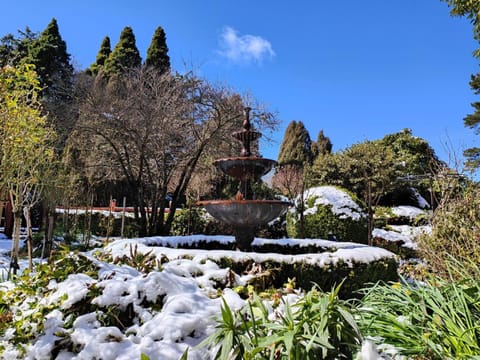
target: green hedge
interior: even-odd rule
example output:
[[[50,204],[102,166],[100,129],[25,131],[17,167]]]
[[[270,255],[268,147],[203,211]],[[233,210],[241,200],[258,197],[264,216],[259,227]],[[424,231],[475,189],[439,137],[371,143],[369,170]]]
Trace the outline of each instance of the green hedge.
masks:
[[[367,244],[368,234],[367,220],[366,217],[362,217],[357,221],[349,217],[341,218],[333,213],[331,205],[317,205],[317,212],[313,214],[304,215],[304,238],[311,238],[330,239],[334,238],[339,241],[348,241]],[[294,211],[287,214],[287,232],[289,237],[293,238],[297,238],[301,236],[301,225],[298,212]]]
[[[236,273],[240,274],[251,270],[253,266],[262,269],[261,273],[256,274],[248,283],[253,285],[256,291],[262,291],[269,288],[280,288],[291,279],[295,278],[296,287],[308,290],[316,284],[324,291],[328,291],[343,281],[343,284],[340,290],[340,297],[345,298],[359,297],[357,291],[365,287],[366,284],[375,283],[379,281],[387,282],[399,280],[397,271],[398,265],[395,258],[385,258],[367,263],[354,263],[352,267],[348,264],[340,261],[336,265],[332,264],[322,265],[312,264],[301,261],[290,263],[280,262],[273,260],[266,261],[258,264],[251,260],[241,261],[237,262],[230,258],[222,258],[219,260],[210,259],[218,264],[221,268],[229,267]]]

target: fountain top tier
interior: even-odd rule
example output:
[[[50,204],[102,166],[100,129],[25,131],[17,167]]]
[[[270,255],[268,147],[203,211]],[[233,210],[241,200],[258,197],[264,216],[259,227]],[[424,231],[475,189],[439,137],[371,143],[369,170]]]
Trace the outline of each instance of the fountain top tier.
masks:
[[[243,130],[232,133],[232,136],[241,142],[242,144],[241,157],[251,157],[250,143],[254,141],[261,137],[261,133],[251,130],[250,115],[251,108],[247,107],[245,109],[245,119],[242,124]]]

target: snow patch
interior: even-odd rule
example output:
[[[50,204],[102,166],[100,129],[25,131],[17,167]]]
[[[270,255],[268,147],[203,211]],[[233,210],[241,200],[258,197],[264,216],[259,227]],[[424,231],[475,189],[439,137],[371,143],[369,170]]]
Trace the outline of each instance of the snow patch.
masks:
[[[344,191],[332,186],[322,186],[311,188],[305,191],[303,195],[303,202],[308,205],[309,199],[315,198],[313,206],[308,208],[304,211],[304,215],[313,214],[317,212],[319,205],[331,205],[333,213],[341,218],[341,219],[350,218],[356,221],[360,220],[361,218],[365,216],[358,204]]]

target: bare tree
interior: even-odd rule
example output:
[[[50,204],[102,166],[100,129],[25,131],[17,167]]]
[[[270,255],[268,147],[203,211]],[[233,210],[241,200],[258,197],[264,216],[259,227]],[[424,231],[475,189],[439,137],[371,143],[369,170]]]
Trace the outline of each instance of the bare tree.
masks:
[[[217,150],[227,141],[231,141],[226,134],[238,129],[242,116],[244,103],[239,96],[225,87],[212,85],[190,73],[183,75],[162,74],[148,66],[130,71],[126,76],[106,80],[100,73],[96,78],[88,78],[83,82],[79,107],[80,117],[69,141],[81,161],[84,174],[101,181],[123,181],[127,183],[129,195],[134,207],[134,213],[141,236],[168,233],[177,207],[185,194],[198,164]],[[272,114],[262,111],[257,118],[258,125],[271,127],[276,123]],[[169,208],[168,217],[164,216],[164,208]],[[167,201],[167,194],[171,194],[171,201]]]

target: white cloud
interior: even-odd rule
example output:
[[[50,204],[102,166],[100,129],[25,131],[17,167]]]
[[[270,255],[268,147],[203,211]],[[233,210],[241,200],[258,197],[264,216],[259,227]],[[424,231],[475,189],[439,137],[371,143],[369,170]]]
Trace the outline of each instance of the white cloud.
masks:
[[[220,45],[221,47],[220,54],[235,62],[248,62],[252,61],[257,62],[261,62],[264,58],[276,56],[269,41],[259,36],[251,35],[239,35],[237,31],[231,27],[225,27],[220,36]]]

